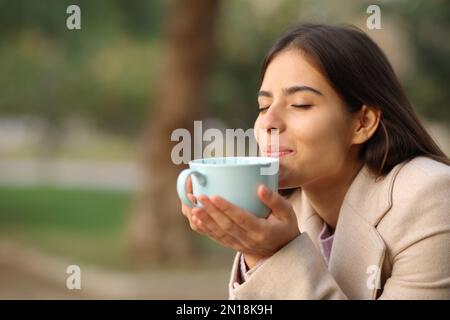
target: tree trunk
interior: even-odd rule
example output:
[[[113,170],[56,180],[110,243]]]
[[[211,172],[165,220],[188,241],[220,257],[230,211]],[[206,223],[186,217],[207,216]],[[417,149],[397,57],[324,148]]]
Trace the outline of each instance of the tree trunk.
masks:
[[[208,73],[214,47],[214,38],[215,22],[218,11],[218,0],[176,0],[171,2],[166,31],[166,52],[161,71],[156,97],[144,136],[143,151],[144,183],[131,216],[129,235],[131,242],[131,251],[134,262],[143,265],[172,261],[190,260],[194,257],[195,249],[193,242],[193,234],[186,219],[181,213],[180,201],[176,193],[176,178],[182,168],[171,161],[171,151],[176,142],[170,142],[171,133],[178,128],[186,128],[192,133],[194,120],[198,119],[202,113],[202,106]]]

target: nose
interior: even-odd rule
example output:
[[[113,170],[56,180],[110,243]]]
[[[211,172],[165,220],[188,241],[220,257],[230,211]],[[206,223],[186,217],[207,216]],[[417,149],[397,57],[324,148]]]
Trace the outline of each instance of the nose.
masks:
[[[269,135],[271,131],[279,130],[277,131],[281,132],[285,130],[285,124],[280,106],[273,104],[273,105],[269,107],[265,113],[261,114],[260,121],[260,128],[265,131],[266,131]]]
[[[281,133],[286,129],[286,125],[284,119],[283,110],[282,106],[273,104],[265,112],[260,114],[258,119],[259,125],[259,129],[256,133],[256,137],[260,148],[263,150],[278,148],[279,142],[279,137]]]

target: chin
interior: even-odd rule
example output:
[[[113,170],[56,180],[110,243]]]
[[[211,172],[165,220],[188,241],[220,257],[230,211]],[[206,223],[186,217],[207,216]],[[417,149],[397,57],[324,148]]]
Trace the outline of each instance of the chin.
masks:
[[[279,185],[279,189],[287,189],[299,187],[300,185],[295,177],[297,176],[296,171],[289,167],[283,166],[282,162],[281,164],[280,162],[278,185]]]
[[[282,190],[296,188],[301,186],[299,184],[294,182],[289,179],[283,179],[282,175],[279,179],[279,182],[278,189]]]

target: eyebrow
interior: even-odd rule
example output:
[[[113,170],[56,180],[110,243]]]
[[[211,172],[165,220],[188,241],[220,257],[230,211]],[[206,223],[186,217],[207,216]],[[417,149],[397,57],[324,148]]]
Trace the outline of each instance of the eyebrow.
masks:
[[[306,91],[312,92],[318,95],[323,96],[323,94],[318,90],[311,87],[302,85],[303,86],[294,86],[282,89],[284,95],[291,95],[297,92]],[[258,92],[258,97],[262,96],[265,97],[272,97],[272,93],[271,93],[268,91],[262,90]]]

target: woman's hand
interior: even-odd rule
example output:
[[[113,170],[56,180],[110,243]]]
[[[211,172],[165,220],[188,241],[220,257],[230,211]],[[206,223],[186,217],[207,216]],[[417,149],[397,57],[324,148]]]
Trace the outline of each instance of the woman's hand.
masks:
[[[198,200],[203,204],[203,208],[190,208],[184,205],[182,208],[183,214],[188,217],[192,229],[208,236],[217,242],[238,251],[242,252],[249,268],[253,267],[260,259],[271,256],[282,247],[300,234],[295,213],[290,203],[276,192],[273,192],[268,188],[262,185],[258,189],[258,195],[262,202],[268,206],[272,211],[266,219],[260,218],[238,207],[218,196],[214,196],[210,198],[204,195],[199,195]],[[189,199],[196,199],[191,193]]]
[[[182,211],[183,215],[187,218],[190,224],[191,229],[199,233],[204,234],[205,234],[196,224],[193,219],[192,213],[192,209],[181,201]],[[187,179],[187,197],[196,205],[197,201],[195,197],[192,193],[192,181],[190,175]]]

